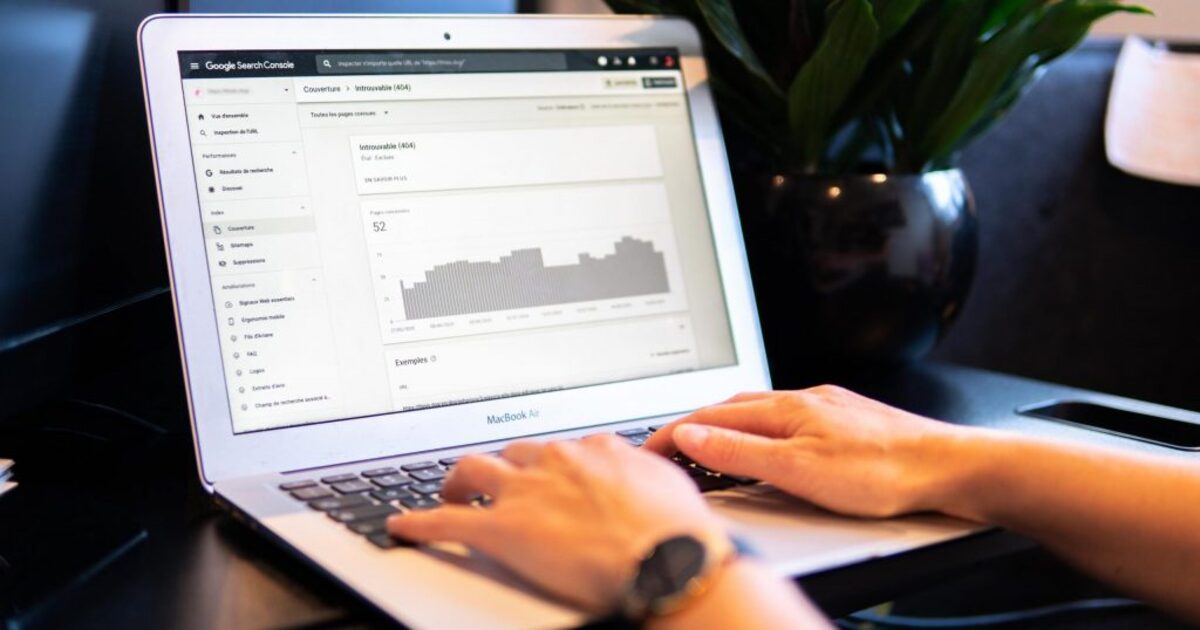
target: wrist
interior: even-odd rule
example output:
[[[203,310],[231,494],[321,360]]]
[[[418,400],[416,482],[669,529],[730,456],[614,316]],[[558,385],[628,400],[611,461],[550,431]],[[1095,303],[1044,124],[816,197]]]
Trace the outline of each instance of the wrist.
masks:
[[[794,584],[777,576],[752,558],[740,556],[720,569],[706,592],[687,607],[670,614],[649,619],[643,626],[649,630],[689,630],[693,628],[723,628],[788,629],[800,627],[829,627],[824,615],[812,606]]]
[[[649,629],[704,627],[703,620],[710,618],[710,607],[723,605],[719,602],[728,598],[730,592],[742,590],[746,582],[754,580],[752,576],[763,570],[751,559],[738,556],[733,558],[714,569],[704,590],[678,609],[668,614],[656,615],[644,619],[643,627]]]
[[[923,439],[918,457],[925,469],[925,474],[919,476],[923,481],[916,502],[916,510],[939,512],[969,520],[984,521],[989,510],[988,503],[993,494],[990,490],[996,479],[999,459],[997,454],[1002,453],[1009,457],[1013,439],[1008,434],[988,429],[947,425]]]
[[[622,616],[632,621],[645,621],[662,616],[667,616],[691,606],[706,595],[725,568],[740,558],[738,546],[722,531],[717,528],[667,536],[648,545],[636,565],[629,573],[620,592],[619,606]]]

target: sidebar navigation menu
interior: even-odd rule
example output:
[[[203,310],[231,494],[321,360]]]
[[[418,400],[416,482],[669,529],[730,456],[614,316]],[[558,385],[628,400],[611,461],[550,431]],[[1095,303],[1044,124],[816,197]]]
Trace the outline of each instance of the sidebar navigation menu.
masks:
[[[246,81],[233,79],[204,81],[201,87],[187,87],[186,100],[207,252],[230,402],[238,426],[262,430],[328,415],[340,407],[340,389],[333,331],[307,178],[304,154],[291,79]]]

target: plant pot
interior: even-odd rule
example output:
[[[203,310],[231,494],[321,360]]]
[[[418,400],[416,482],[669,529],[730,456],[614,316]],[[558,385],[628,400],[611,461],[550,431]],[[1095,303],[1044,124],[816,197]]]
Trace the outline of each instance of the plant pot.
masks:
[[[964,174],[956,169],[916,175],[859,175],[819,177],[786,174],[739,177],[741,214],[768,355],[777,386],[797,386],[821,380],[899,366],[925,356],[945,333],[960,310],[972,280],[978,246],[977,223],[974,202]]]

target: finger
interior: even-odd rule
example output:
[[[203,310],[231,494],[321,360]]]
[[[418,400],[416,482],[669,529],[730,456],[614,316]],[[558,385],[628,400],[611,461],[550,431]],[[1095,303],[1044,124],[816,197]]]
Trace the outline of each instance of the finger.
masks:
[[[520,441],[508,444],[502,451],[501,456],[506,460],[519,467],[525,467],[538,464],[542,459],[547,445],[546,443],[530,441]]]
[[[676,429],[675,442],[681,452],[702,466],[724,473],[750,477],[769,481],[787,468],[780,463],[785,453],[783,443],[779,440],[733,430],[696,424],[685,424]]]
[[[390,517],[387,522],[387,530],[392,536],[418,543],[443,542],[456,542],[468,545],[490,554],[502,536],[492,524],[493,516],[489,511],[463,506],[447,505],[432,510],[408,512]]]
[[[611,433],[599,433],[584,437],[578,442],[583,446],[605,449],[613,449],[632,448],[627,441]]]
[[[725,404],[756,401],[774,397],[780,395],[779,392],[769,391],[756,391],[752,392],[741,392],[726,400],[719,404]]]
[[[445,500],[456,503],[466,503],[479,494],[485,494],[494,497],[500,497],[504,486],[517,470],[508,462],[497,457],[476,455],[463,458],[454,467],[445,481],[441,494]]]
[[[687,416],[656,431],[642,447],[668,457],[677,450],[673,440],[673,434],[676,428],[684,424],[702,424],[721,427],[771,437],[786,437],[786,419],[779,414],[773,396],[750,401],[724,404],[703,408]]]

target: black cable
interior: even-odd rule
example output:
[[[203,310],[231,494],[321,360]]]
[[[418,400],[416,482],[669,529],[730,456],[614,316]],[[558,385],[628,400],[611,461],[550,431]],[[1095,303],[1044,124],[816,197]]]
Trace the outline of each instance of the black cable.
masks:
[[[847,617],[852,620],[890,627],[903,628],[955,628],[1004,625],[1031,621],[1073,612],[1112,610],[1143,607],[1144,603],[1135,600],[1116,598],[1071,601],[1029,609],[988,614],[958,617],[921,617],[894,615],[883,615],[867,612],[854,613]]]
[[[68,402],[92,408],[103,411],[133,422],[150,431],[158,435],[164,435],[168,432],[161,427],[141,417],[127,411],[106,404],[75,398],[71,398]]]
[[[169,293],[170,289],[166,287],[157,287],[136,294],[125,299],[114,302],[82,314],[64,318],[22,334],[16,335],[7,339],[0,339],[0,352],[6,352],[91,321],[95,320],[122,309],[154,298]]]

